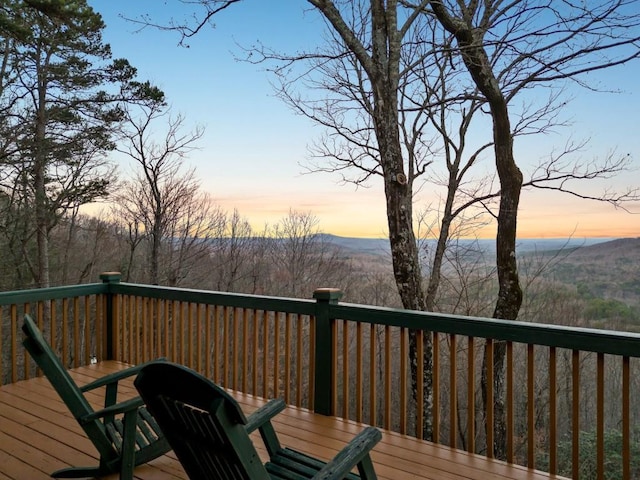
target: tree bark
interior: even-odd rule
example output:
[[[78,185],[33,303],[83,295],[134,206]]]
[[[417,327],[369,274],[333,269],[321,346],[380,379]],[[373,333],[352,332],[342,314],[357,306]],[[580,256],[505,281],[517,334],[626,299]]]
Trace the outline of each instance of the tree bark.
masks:
[[[371,0],[371,54],[344,21],[333,2],[328,0],[307,0],[322,13],[363,67],[371,84],[373,100],[372,119],[380,156],[379,161],[383,173],[389,236],[395,282],[404,308],[415,310],[426,310],[418,251],[413,225],[412,190],[412,178],[405,170],[399,131],[398,88],[403,32],[398,29],[397,1]],[[413,330],[410,334],[410,360],[412,391],[416,401],[422,396],[424,404],[415,406],[422,409],[424,421],[419,433],[425,438],[431,438],[432,384],[432,357],[431,338],[428,331],[423,334],[423,359],[418,358],[418,332]],[[423,378],[418,381],[418,364],[422,360]],[[417,394],[420,382],[423,386],[421,395]]]
[[[37,287],[46,288],[50,287],[48,234],[49,228],[49,210],[47,204],[46,182],[45,178],[47,165],[46,136],[47,112],[47,91],[48,85],[47,72],[50,55],[46,54],[42,63],[37,64],[37,101],[35,115],[33,150],[33,160],[34,202],[36,226],[37,258]]]
[[[384,111],[385,102],[376,102],[376,114],[374,118],[384,174],[385,192],[390,245],[395,282],[404,308],[415,310],[427,310],[422,284],[422,277],[417,244],[413,228],[412,189],[404,174],[397,119],[397,107],[392,107],[393,111]],[[432,353],[432,344],[429,332],[422,334],[422,359],[418,357],[420,337],[415,329],[409,332],[409,348],[412,391],[417,407],[422,409],[423,424],[416,426],[421,429],[417,433],[424,438],[431,439],[432,433]],[[420,369],[418,364],[422,360],[422,374],[419,382]],[[394,91],[389,90],[388,95],[396,96]],[[421,382],[422,390],[420,396],[418,390]],[[384,108],[378,108],[379,103]],[[418,401],[422,395],[422,402]]]
[[[515,161],[513,150],[513,142],[507,102],[501,90],[484,47],[483,29],[473,28],[469,15],[463,19],[452,17],[441,2],[431,2],[433,10],[443,27],[455,36],[461,56],[475,84],[488,102],[492,119],[495,162],[501,188],[500,193],[500,205],[497,219],[496,258],[499,286],[499,290],[493,316],[502,319],[516,319],[522,303],[522,294],[517,267],[516,248],[517,216],[523,177]],[[494,378],[493,390],[494,426],[484,424],[487,431],[493,427],[494,439],[493,451],[496,458],[506,458],[506,435],[507,431],[505,401],[506,376],[504,363],[507,345],[499,341],[495,346],[491,360]],[[489,360],[485,353],[482,370],[482,393],[485,411],[488,407],[487,402],[487,369]]]

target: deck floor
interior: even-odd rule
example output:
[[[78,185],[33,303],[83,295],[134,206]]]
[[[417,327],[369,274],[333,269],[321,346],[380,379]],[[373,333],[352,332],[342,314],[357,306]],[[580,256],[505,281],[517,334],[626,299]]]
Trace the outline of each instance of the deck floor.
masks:
[[[47,479],[52,471],[72,465],[96,465],[97,455],[93,447],[45,378],[39,377],[0,387],[0,479]],[[473,455],[384,430],[382,440],[373,451],[372,456],[378,476],[386,480],[422,479],[439,480],[467,479],[482,480],[494,479],[499,480],[517,479],[540,480],[557,477]],[[353,422],[315,414],[289,406],[274,422],[282,444],[325,459],[331,457],[363,427]],[[187,479],[174,454],[170,453],[136,469],[135,478],[141,480],[168,480]],[[73,370],[72,374],[80,385],[103,375],[127,367],[119,362],[103,362]],[[248,414],[262,404],[263,400],[248,395],[234,394]],[[130,383],[121,388],[121,394],[126,398],[135,395],[134,387]],[[91,401],[99,402],[99,392],[91,394]],[[107,477],[115,480],[117,475]]]

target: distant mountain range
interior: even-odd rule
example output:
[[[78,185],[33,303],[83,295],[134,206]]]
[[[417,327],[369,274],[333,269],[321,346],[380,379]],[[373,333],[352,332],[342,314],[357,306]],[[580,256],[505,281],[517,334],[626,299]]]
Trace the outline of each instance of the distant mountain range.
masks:
[[[580,285],[581,293],[590,295],[595,298],[614,299],[634,308],[640,308],[640,242],[640,237],[635,238],[621,238],[594,244],[571,250],[565,250],[557,257],[548,275],[558,281],[573,285]],[[555,255],[550,250],[546,255]]]
[[[608,238],[554,238],[532,239],[520,239],[517,243],[517,248],[519,253],[570,250],[604,243],[619,240],[614,237]],[[325,241],[347,250],[355,252],[373,254],[377,253],[382,254],[390,253],[389,240],[385,238],[362,238],[344,237],[328,234],[320,234],[321,238]],[[462,245],[470,246],[475,246],[480,250],[488,254],[492,254],[495,250],[495,239],[466,240],[462,239],[457,241]],[[427,243],[435,245],[435,240],[428,240]]]

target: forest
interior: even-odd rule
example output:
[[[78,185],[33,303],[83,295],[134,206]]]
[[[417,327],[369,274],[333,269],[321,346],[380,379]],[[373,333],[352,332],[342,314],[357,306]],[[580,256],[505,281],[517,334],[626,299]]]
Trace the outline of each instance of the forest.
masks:
[[[401,102],[393,108],[403,123],[403,146],[387,146],[390,150],[401,149],[405,166],[386,164],[384,147],[370,139],[359,161],[357,149],[319,169],[342,171],[341,161],[355,173],[344,179],[358,183],[373,175],[391,179],[398,167],[402,173],[387,187],[390,227],[390,264],[348,257],[319,237],[321,226],[312,212],[293,210],[279,222],[256,231],[237,211],[227,212],[216,206],[194,169],[185,167],[185,161],[205,132],[199,127],[189,131],[184,116],[173,112],[163,92],[147,80],[138,78],[136,67],[123,58],[115,58],[101,36],[105,26],[99,14],[84,2],[13,0],[0,7],[0,207],[3,213],[0,227],[2,290],[94,281],[101,270],[119,270],[127,281],[307,297],[315,286],[329,283],[344,288],[352,300],[411,308],[513,318],[524,316],[516,264],[507,259],[516,242],[513,219],[501,211],[507,189],[495,190],[486,176],[469,189],[462,178],[482,153],[493,146],[493,140],[465,153],[463,136],[484,102],[466,90],[456,94],[457,87],[471,88],[445,67],[456,63],[422,49],[435,42],[457,41],[447,33],[456,14],[432,4],[434,17],[409,16],[401,31],[408,39],[395,38],[390,48],[405,52],[418,63],[395,79]],[[309,81],[319,87],[322,76],[344,73],[345,79],[356,83],[350,73],[361,72],[371,77],[371,62],[354,46],[360,41],[348,24],[372,25],[395,9],[418,12],[421,7],[391,5],[381,11],[360,4],[361,18],[310,3],[333,23],[337,14],[349,21],[337,31],[334,47],[354,50],[351,65],[313,65],[313,57],[299,59],[311,65]],[[562,158],[576,152],[571,147],[536,170],[519,188],[542,186],[581,195],[569,187],[569,181],[611,177],[631,167],[631,158],[610,156],[597,162],[566,164]],[[315,101],[301,99],[277,65],[294,60],[263,49],[255,55],[274,65],[283,100],[298,109],[327,127],[329,137],[345,144],[365,145],[364,139],[349,135],[347,125],[331,124],[332,112],[316,110]],[[441,159],[446,159],[451,182],[443,208],[413,213],[411,186]],[[511,135],[540,134],[555,126],[556,98],[551,98],[537,110],[521,112]],[[360,92],[373,103],[358,101],[353,92],[336,90],[347,102],[361,103],[373,123],[365,122],[354,130],[379,135],[390,117],[378,123],[376,84],[370,79],[362,82]],[[478,259],[457,241],[474,237],[474,231],[496,219],[499,225],[494,258]],[[589,68],[608,68],[634,60],[638,52],[625,48],[636,40],[631,30],[629,36],[597,48],[612,55]],[[522,88],[553,80],[526,76],[530,64],[504,65],[513,83],[502,85],[510,99]],[[585,10],[563,12],[576,26],[583,22],[590,27],[580,31],[581,41],[599,43],[602,33]],[[573,78],[572,61],[588,57],[592,50],[587,42],[574,54],[548,52],[547,64],[554,60],[567,68],[561,78]],[[633,25],[635,15],[628,15],[626,1],[602,11],[610,25]],[[529,27],[530,4],[519,1],[513,16],[519,19],[505,35],[514,35]],[[591,198],[618,206],[637,200],[637,188]],[[203,21],[219,14],[238,1],[204,1]],[[421,97],[439,99],[434,105],[417,110],[403,103],[412,96],[417,105]],[[500,290],[486,295],[463,293],[469,289],[481,290],[495,277]],[[189,25],[172,24],[166,28],[188,38],[197,33]],[[133,165],[133,174],[123,177],[114,159]],[[317,146],[319,157],[331,157],[330,144],[320,140]],[[551,36],[564,35],[551,24],[537,27]],[[456,114],[462,113],[459,132],[453,136]],[[569,266],[558,274],[563,280],[572,279]],[[577,33],[568,32],[565,41],[578,41]],[[507,60],[507,53],[495,51],[497,61]],[[424,38],[429,28],[443,37]],[[82,207],[98,205],[91,215]],[[362,286],[378,283],[386,285],[380,289]],[[530,260],[512,257],[523,266]],[[490,34],[492,23],[481,25]],[[427,150],[433,151],[433,160],[424,155]],[[428,141],[424,135],[435,128]]]

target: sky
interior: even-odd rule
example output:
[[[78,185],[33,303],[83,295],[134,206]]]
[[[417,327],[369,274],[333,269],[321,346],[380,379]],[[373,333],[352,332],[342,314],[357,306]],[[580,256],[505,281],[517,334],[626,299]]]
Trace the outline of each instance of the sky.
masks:
[[[189,16],[193,11],[176,0],[89,0],[89,4],[102,15],[106,25],[102,39],[111,45],[114,57],[126,57],[138,70],[139,78],[150,80],[164,91],[173,111],[187,117],[187,128],[205,126],[205,134],[198,144],[200,148],[189,155],[187,166],[195,168],[205,190],[209,192],[217,205],[229,212],[236,208],[258,231],[266,224],[275,224],[292,210],[312,213],[319,221],[319,228],[324,232],[344,236],[381,238],[387,235],[384,194],[381,179],[374,179],[365,187],[356,188],[351,184],[343,184],[337,174],[307,172],[310,145],[321,136],[322,130],[294,112],[275,96],[270,77],[264,66],[238,61],[244,50],[259,41],[272,48],[291,52],[322,40],[324,26],[317,13],[311,10],[303,0],[245,0],[228,8],[215,19],[215,26],[206,28],[188,42],[188,48],[179,45],[178,33],[138,27],[122,17],[137,18],[144,13],[161,23],[172,17],[179,19]],[[587,192],[596,194],[604,190],[640,186],[640,123],[637,119],[640,111],[640,62],[595,75],[593,79],[604,89],[620,91],[614,94],[577,89],[565,113],[573,125],[543,138],[516,140],[517,160],[525,171],[571,139],[590,139],[589,147],[583,152],[585,162],[613,151],[632,155],[635,169],[617,178],[594,182],[584,186]],[[522,194],[518,225],[518,238],[599,237],[640,237],[640,204],[629,205],[630,213],[599,202],[583,200],[549,191],[526,191]],[[415,208],[418,212],[440,201],[427,186],[416,197]],[[492,227],[479,232],[484,237],[495,235]],[[131,172],[129,165],[120,165],[121,173]]]

